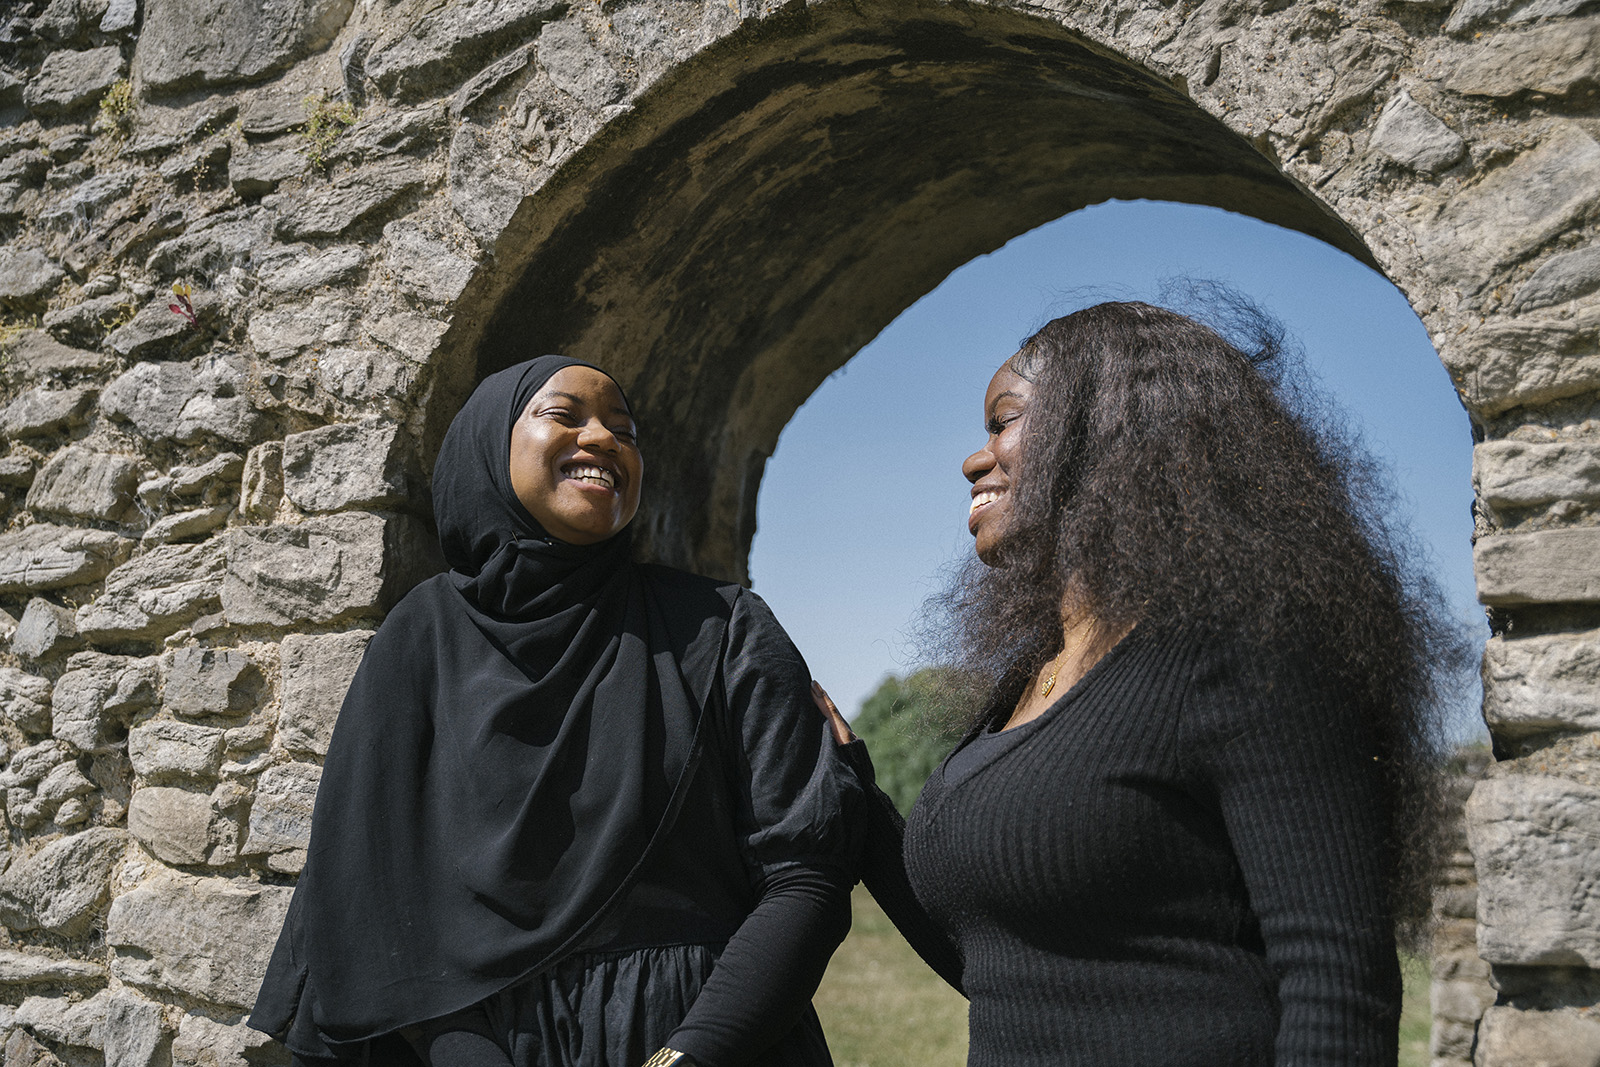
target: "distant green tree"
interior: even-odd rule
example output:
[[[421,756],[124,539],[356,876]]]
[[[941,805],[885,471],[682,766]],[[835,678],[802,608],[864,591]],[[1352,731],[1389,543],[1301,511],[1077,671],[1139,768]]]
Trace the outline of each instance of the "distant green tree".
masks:
[[[935,668],[924,668],[903,679],[891,674],[863,704],[860,712],[850,724],[855,734],[867,743],[874,765],[878,784],[903,814],[909,811],[929,775],[949,752],[960,735],[944,725],[946,719],[939,696],[943,690],[941,672]]]

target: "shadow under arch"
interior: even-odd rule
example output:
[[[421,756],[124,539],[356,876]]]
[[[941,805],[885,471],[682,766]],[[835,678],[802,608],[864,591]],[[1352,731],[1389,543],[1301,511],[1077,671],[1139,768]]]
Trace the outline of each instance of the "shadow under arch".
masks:
[[[435,390],[429,437],[435,441],[475,380],[530,355],[554,351],[594,361],[616,373],[638,408],[648,463],[646,499],[635,531],[647,556],[705,573],[743,580],[754,530],[759,479],[784,425],[820,382],[955,267],[1046,221],[1109,198],[1175,200],[1225,208],[1307,233],[1375,265],[1353,231],[1265,157],[1165,78],[1043,18],[984,5],[903,0],[831,0],[813,6],[797,3],[745,27],[668,72],[522,203],[459,305],[443,363],[458,370]]]

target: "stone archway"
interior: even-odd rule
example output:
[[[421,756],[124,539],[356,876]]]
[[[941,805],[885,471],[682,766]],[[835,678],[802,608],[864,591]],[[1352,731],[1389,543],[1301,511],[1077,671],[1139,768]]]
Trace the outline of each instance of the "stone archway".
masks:
[[[484,373],[539,349],[581,355],[618,370],[641,405],[652,435],[653,484],[672,488],[655,496],[645,524],[655,554],[694,569],[742,578],[754,525],[755,491],[782,426],[820,381],[956,266],[1053,217],[1113,197],[1187,200],[1227,208],[1306,231],[1370,262],[1365,248],[1343,224],[1245,141],[1162,78],[1053,22],[1001,8],[893,3],[788,8],[733,34],[657,82],[522,207],[495,241],[495,270],[464,296],[460,309],[482,329],[462,337]]]
[[[22,0],[0,24],[0,436],[0,608],[11,614],[0,686],[8,865],[1,872],[0,1029],[49,1046],[106,1046],[103,1018],[124,1020],[119,1063],[241,1061],[254,1040],[239,1024],[304,854],[309,811],[337,702],[372,625],[412,580],[426,544],[426,466],[443,427],[480,374],[525,352],[558,347],[616,367],[659,437],[645,541],[659,558],[740,575],[762,463],[784,421],[819,381],[950,269],[1036,223],[1109,196],[1152,196],[1228,207],[1319,236],[1384,270],[1422,317],[1476,424],[1479,588],[1498,628],[1486,656],[1486,712],[1500,758],[1467,807],[1480,896],[1447,900],[1445,933],[1482,951],[1463,971],[1495,969],[1501,1002],[1489,1007],[1445,972],[1436,1061],[1503,1067],[1600,1049],[1591,1010],[1600,966],[1600,895],[1595,888],[1600,736],[1600,262],[1589,242],[1600,217],[1600,20],[1579,0],[1451,0],[1341,6],[1231,0],[980,3],[729,0],[293,0],[264,8],[225,0]],[[172,282],[194,284],[192,314],[173,314]]]

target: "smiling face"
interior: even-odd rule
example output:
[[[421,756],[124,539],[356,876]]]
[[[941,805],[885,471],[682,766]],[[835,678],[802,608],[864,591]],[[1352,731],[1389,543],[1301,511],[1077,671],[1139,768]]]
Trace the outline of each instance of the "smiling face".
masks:
[[[1012,480],[1020,469],[1026,430],[1026,413],[1033,394],[1033,384],[1013,371],[1009,360],[993,375],[984,399],[985,426],[988,436],[984,446],[963,461],[962,472],[972,485],[968,527],[975,538],[977,555],[984,563],[995,566],[1000,558],[998,550],[1010,516]]]
[[[574,545],[596,544],[618,533],[634,516],[638,508],[642,479],[642,460],[638,449],[635,424],[618,386],[610,377],[592,368],[573,366],[560,370],[534,395],[512,429],[510,447],[510,477],[519,501],[552,537]]]

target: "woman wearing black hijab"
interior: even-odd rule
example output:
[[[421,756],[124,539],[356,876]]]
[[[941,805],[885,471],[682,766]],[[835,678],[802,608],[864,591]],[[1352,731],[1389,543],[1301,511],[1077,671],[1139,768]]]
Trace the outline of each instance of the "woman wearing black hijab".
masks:
[[[808,999],[849,923],[850,850],[845,813],[859,789],[826,740],[809,705],[807,668],[760,599],[738,587],[632,561],[627,526],[637,508],[642,470],[631,411],[619,386],[594,366],[549,355],[492,375],[479,386],[448,431],[433,471],[435,515],[449,571],[420,584],[390,614],[373,639],[346,698],[324,767],[307,863],[250,1021],[308,1063],[637,1067],[642,1063],[824,1065],[831,1061]]]

